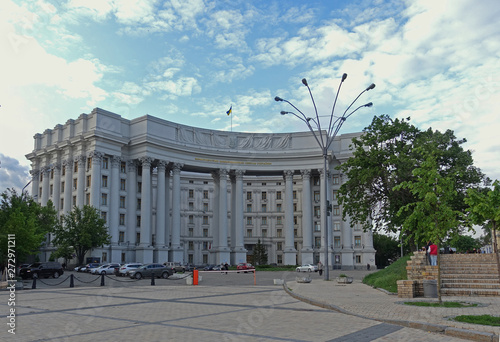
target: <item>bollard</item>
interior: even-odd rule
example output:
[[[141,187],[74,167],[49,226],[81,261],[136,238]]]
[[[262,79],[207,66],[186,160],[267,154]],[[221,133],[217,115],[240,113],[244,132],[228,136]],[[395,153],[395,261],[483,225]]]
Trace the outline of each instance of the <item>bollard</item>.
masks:
[[[198,285],[198,270],[193,270],[193,285]]]
[[[74,276],[72,273],[70,276],[70,288],[73,288],[74,286]]]
[[[151,282],[151,286],[155,286],[155,278],[154,273],[152,273]]]
[[[104,286],[105,286],[104,274],[101,274],[101,284],[99,285]]]
[[[32,287],[32,289],[36,289],[36,278],[33,278]]]

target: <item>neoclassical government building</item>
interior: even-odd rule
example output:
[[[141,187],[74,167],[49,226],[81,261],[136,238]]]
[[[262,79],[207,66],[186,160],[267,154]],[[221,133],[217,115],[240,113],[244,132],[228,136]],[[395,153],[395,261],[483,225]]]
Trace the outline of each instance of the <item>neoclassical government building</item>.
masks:
[[[345,178],[334,168],[351,155],[349,148],[352,138],[360,134],[344,134],[336,137],[328,153],[329,168],[327,172],[328,200],[331,204],[331,212],[327,219],[327,227],[323,227],[321,216],[325,208],[323,158],[320,148],[310,132],[272,134],[217,131],[178,124],[148,115],[130,120],[96,107],[90,114],[84,114],[34,136],[34,150],[26,156],[32,163],[32,195],[44,206],[50,199],[60,215],[69,212],[75,206],[91,205],[99,209],[109,228],[111,245],[92,250],[88,255],[102,262],[156,262],[175,261],[194,264],[236,263],[251,261],[254,248],[259,239],[267,250],[269,263],[289,265],[324,262],[326,253],[333,268],[344,269],[366,268],[367,264],[375,267],[375,253],[371,232],[364,232],[360,227],[342,219],[342,207],[337,202],[337,192]],[[41,250],[40,259],[45,261],[54,250],[49,237],[46,246]],[[325,229],[328,229],[328,253],[325,252]]]

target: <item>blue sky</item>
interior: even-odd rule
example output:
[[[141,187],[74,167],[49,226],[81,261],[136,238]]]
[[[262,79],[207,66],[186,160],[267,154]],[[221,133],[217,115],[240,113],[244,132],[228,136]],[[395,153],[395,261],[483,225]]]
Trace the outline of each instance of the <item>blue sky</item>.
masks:
[[[411,117],[413,123],[423,129],[454,130],[458,138],[466,138],[477,165],[492,179],[500,179],[498,101],[500,97],[500,4],[499,0],[407,1],[357,0],[352,1],[192,0],[153,1],[133,0],[12,1],[2,0],[0,4],[0,188],[13,187],[22,188],[27,181],[28,161],[23,157],[33,149],[33,135],[99,107],[131,119],[148,114],[171,121],[210,129],[231,130],[231,119],[224,113],[233,106],[232,130],[248,132],[282,132],[307,130],[302,122],[290,116],[280,116],[279,111],[292,109],[272,100],[278,95],[291,101],[308,114],[313,114],[309,94],[300,79],[307,78],[321,115],[328,116],[341,75],[347,73],[337,106],[338,114],[372,81],[377,87],[363,95],[358,104],[373,101],[374,107],[360,110],[346,121],[340,133],[359,131],[370,124],[374,115],[388,114],[392,117]]]

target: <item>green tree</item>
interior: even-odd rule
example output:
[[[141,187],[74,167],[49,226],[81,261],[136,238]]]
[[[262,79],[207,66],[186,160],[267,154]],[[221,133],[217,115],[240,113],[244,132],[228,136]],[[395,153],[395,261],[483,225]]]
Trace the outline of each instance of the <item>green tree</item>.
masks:
[[[261,242],[259,238],[254,248],[253,253],[253,261],[254,265],[263,265],[267,264],[268,260],[268,257],[267,252],[265,247]]]
[[[108,234],[105,220],[101,218],[99,210],[91,206],[86,205],[82,208],[74,207],[73,210],[66,215],[61,216],[61,223],[56,226],[55,232],[55,237],[53,243],[63,255],[69,249],[74,250],[79,264],[82,264],[86,253],[94,248],[99,247],[110,243],[110,235]]]
[[[18,263],[26,260],[27,257],[36,253],[46,240],[47,233],[51,232],[57,221],[57,214],[51,201],[49,200],[46,206],[42,206],[26,193],[19,194],[13,189],[8,189],[1,194],[0,213],[0,247],[0,262],[7,263],[7,259],[8,249],[3,247],[8,246],[7,239],[9,234],[15,234],[15,242],[16,262]]]
[[[373,235],[373,246],[376,251],[375,256],[375,261],[378,268],[384,268],[389,265],[394,261],[401,257],[401,241],[399,241],[394,237],[383,234],[375,233]],[[408,244],[404,243],[403,246],[403,252],[405,255],[410,253],[410,248]]]
[[[347,180],[339,190],[339,201],[343,206],[343,215],[351,217],[351,222],[363,224],[365,229],[383,230],[396,234],[412,212],[399,210],[421,200],[409,187],[396,187],[404,182],[413,182],[417,176],[413,173],[425,160],[429,153],[433,153],[442,176],[449,176],[450,184],[456,195],[449,204],[456,210],[464,211],[466,207],[463,201],[467,188],[480,184],[486,178],[479,169],[473,166],[471,152],[464,150],[461,145],[467,140],[457,140],[453,132],[449,130],[444,133],[430,130],[422,131],[409,123],[410,118],[393,120],[387,114],[374,118],[370,126],[364,129],[363,135],[352,140],[353,156],[337,168],[346,175]],[[407,237],[414,238],[419,235],[410,233]],[[414,244],[423,243],[423,240],[415,240]]]
[[[463,253],[477,249],[481,247],[480,241],[479,240],[467,235],[457,235],[446,242],[448,246],[456,248],[456,252]]]

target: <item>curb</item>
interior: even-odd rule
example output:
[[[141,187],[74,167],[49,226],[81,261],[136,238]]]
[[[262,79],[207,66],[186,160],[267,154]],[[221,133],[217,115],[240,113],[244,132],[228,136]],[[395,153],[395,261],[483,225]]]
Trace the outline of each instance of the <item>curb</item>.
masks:
[[[353,313],[331,304],[324,303],[316,301],[295,293],[288,289],[286,282],[283,283],[283,288],[286,293],[292,297],[303,302],[326,309],[353,316],[365,319],[377,321],[390,324],[399,325],[405,327],[423,330],[429,332],[438,333],[450,336],[474,341],[495,342],[499,341],[499,336],[493,333],[481,332],[447,326],[423,322],[417,322],[397,320],[388,320],[368,317]]]

